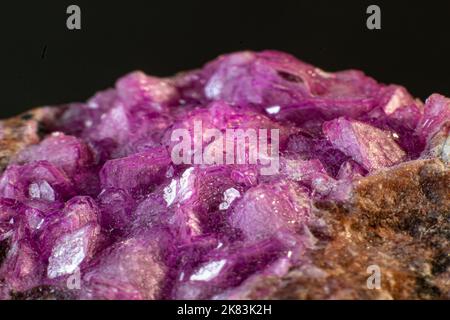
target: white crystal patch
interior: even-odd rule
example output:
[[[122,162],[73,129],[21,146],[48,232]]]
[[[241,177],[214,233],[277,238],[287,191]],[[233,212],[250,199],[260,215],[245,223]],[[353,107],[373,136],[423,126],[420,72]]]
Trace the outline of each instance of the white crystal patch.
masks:
[[[273,106],[266,108],[266,112],[269,114],[277,114],[280,110],[281,109],[280,106]]]
[[[167,206],[170,206],[174,201],[176,197],[177,189],[177,181],[174,179],[172,179],[171,183],[166,187],[164,188],[164,192],[163,197],[167,204]]]
[[[239,198],[241,196],[239,191],[234,188],[228,188],[224,193],[224,200],[219,206],[219,210],[224,210],[228,209],[235,199]]]
[[[217,276],[218,276],[222,269],[226,263],[226,260],[220,260],[218,261],[214,261],[207,264],[201,267],[197,272],[193,274],[190,278],[191,281],[207,281],[211,280]]]
[[[49,263],[47,271],[47,276],[51,279],[61,276],[74,273],[86,256],[86,251],[85,236],[86,228],[83,228],[73,233],[64,236],[58,240],[56,245],[53,247],[51,255],[49,259]]]

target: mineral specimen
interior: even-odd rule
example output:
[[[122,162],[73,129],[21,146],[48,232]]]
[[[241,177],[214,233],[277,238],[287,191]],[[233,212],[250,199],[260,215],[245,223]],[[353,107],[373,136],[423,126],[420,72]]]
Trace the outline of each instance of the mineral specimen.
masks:
[[[114,88],[100,92],[86,102],[43,108],[0,123],[0,299],[260,299],[275,298],[326,299],[347,298],[450,299],[450,245],[448,235],[450,228],[450,190],[449,153],[450,99],[435,93],[423,103],[401,86],[381,84],[359,71],[326,72],[282,52],[237,52],[222,56],[200,69],[186,72],[167,78],[151,77],[138,70],[118,80]],[[367,267],[378,265],[384,274],[381,291],[367,288]],[[277,160],[276,172],[263,171],[265,160]],[[244,134],[235,145],[229,132]],[[184,140],[184,150],[173,137],[174,131]],[[248,150],[239,163],[231,160],[243,151]],[[262,135],[276,129],[277,135]],[[206,161],[209,156],[223,161]],[[259,157],[252,163],[252,151]]]

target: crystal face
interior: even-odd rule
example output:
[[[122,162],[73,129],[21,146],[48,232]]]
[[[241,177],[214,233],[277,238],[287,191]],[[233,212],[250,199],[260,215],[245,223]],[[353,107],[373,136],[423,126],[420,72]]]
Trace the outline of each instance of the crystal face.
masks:
[[[6,245],[6,253],[0,260],[0,298],[9,299],[14,294],[49,285],[80,299],[207,299],[236,298],[265,277],[284,277],[289,269],[308,266],[304,253],[313,247],[316,240],[309,230],[322,222],[316,213],[315,201],[325,201],[344,204],[350,200],[353,186],[361,179],[404,162],[425,158],[449,159],[450,99],[435,93],[423,103],[413,97],[402,86],[381,84],[359,71],[352,70],[328,73],[282,52],[264,51],[260,52],[239,52],[221,56],[200,69],[186,72],[167,78],[152,77],[138,71],[120,78],[113,88],[98,93],[85,103],[74,103],[61,106],[59,115],[51,124],[52,131],[39,142],[23,149],[14,156],[0,178],[0,244]],[[254,130],[279,130],[279,151],[266,157],[278,158],[279,170],[269,176],[261,173],[262,163],[174,163],[173,153],[176,146],[170,135],[177,129],[195,138],[195,124],[202,122],[201,141],[191,140],[188,145],[208,149],[216,140],[205,138],[207,128],[214,128],[220,133],[229,129]],[[196,158],[195,147],[183,151],[183,158]],[[268,139],[268,145],[274,145],[274,139]],[[78,286],[69,285],[74,279]]]

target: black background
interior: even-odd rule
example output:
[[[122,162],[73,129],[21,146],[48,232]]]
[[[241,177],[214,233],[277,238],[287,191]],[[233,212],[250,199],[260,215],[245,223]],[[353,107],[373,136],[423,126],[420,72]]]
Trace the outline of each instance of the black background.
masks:
[[[432,93],[437,92],[450,96],[450,1],[327,1],[323,0],[271,1],[201,1],[195,0],[161,1],[99,1],[58,0],[54,1],[17,1],[12,4],[0,3],[1,117],[11,116],[32,107],[75,101],[84,101],[96,91],[113,85],[118,77],[137,68],[154,75],[167,76],[181,70],[199,67],[222,53],[245,49],[259,50],[272,49],[287,51],[308,62],[330,71],[349,68],[361,69],[381,82],[403,84],[415,95],[423,99]],[[66,7],[71,4],[80,5],[82,12],[82,31],[69,31],[66,27]],[[379,4],[382,12],[382,30],[369,31],[366,27],[366,7],[371,4]]]

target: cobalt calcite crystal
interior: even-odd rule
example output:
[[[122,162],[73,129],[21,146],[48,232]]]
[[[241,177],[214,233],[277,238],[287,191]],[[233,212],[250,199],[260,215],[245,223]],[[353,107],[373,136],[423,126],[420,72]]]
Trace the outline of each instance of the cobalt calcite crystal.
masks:
[[[379,299],[450,299],[450,99],[435,93],[423,103],[412,97],[402,86],[382,84],[356,70],[328,73],[282,52],[236,52],[221,56],[201,69],[185,72],[169,78],[152,77],[140,72],[133,72],[118,80],[114,88],[99,92],[86,102],[38,109],[0,123],[0,299]],[[225,159],[230,151],[213,148],[218,141],[207,134],[209,128],[221,133],[236,130],[276,131],[277,135],[265,140],[272,151],[255,162],[195,162],[198,148]],[[172,132],[183,132],[191,138],[182,152],[183,163],[176,162],[173,156],[178,147]],[[371,266],[377,266],[382,280],[377,288],[370,286]],[[264,160],[276,160],[276,171],[263,175]],[[249,161],[251,148],[263,154],[262,145],[252,146],[249,139],[243,143],[249,153],[242,158]],[[238,155],[240,145],[232,149]]]

